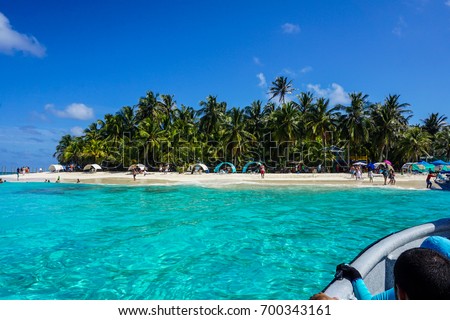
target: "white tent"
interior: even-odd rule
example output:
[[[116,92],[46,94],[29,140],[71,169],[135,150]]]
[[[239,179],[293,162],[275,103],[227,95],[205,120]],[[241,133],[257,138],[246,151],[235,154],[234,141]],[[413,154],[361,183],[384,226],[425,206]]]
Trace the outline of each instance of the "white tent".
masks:
[[[204,172],[209,171],[208,167],[204,164],[203,163],[199,163],[197,164],[193,167],[197,166],[201,167]]]
[[[86,171],[91,171],[96,172],[98,170],[102,170],[102,168],[97,164],[89,164],[85,166],[83,170]]]
[[[201,170],[206,173],[209,173],[209,169],[208,168],[205,164],[201,163],[196,163],[198,164],[190,165],[187,171],[191,173],[200,172],[200,170]]]
[[[64,170],[64,167],[62,165],[58,164],[53,164],[49,166],[49,171],[52,172],[59,172]]]

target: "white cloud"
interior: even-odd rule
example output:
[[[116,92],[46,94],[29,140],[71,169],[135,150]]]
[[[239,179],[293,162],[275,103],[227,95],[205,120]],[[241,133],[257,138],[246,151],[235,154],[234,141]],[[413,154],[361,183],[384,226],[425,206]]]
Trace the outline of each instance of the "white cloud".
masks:
[[[72,103],[63,110],[57,110],[53,104],[48,104],[45,106],[45,110],[61,118],[68,118],[80,120],[88,120],[94,118],[94,113],[92,108],[88,107],[84,104],[80,103]]]
[[[267,86],[266,78],[265,77],[263,73],[260,73],[255,76],[259,79],[259,83],[258,86],[264,88]]]
[[[299,33],[301,29],[300,29],[299,25],[294,24],[290,23],[286,23],[281,26],[283,33],[290,34],[292,34]]]
[[[28,36],[20,33],[14,30],[13,29],[7,17],[0,12],[0,52],[7,54],[12,54],[16,51],[21,51],[39,57],[45,56],[46,52],[46,48],[40,44],[36,38],[32,36]]]
[[[84,133],[84,129],[80,127],[76,126],[74,127],[72,127],[70,131],[72,135],[76,136],[78,137],[83,135]]]
[[[399,17],[399,18],[395,27],[393,28],[392,33],[398,37],[402,37],[403,35],[404,29],[408,26],[403,18],[404,17]]]
[[[259,58],[257,57],[253,57],[253,60],[254,64],[259,65],[257,66],[262,66],[262,64]]]
[[[297,77],[297,73],[296,72],[291,70],[292,69],[284,68],[283,71],[283,73],[290,77],[294,78]]]
[[[450,0],[447,0],[445,3],[445,5],[450,7]]]
[[[31,167],[33,171],[40,167],[46,168],[51,163],[55,161],[52,156],[55,151],[55,147],[62,136],[62,132],[33,126],[9,127],[0,126],[0,141],[2,141],[0,156],[0,162],[3,166],[7,166],[8,169],[26,165]]]
[[[322,97],[326,98],[330,100],[330,106],[334,106],[338,104],[346,104],[350,103],[350,99],[348,93],[347,94],[341,85],[334,83],[332,83],[331,88],[328,88],[322,89],[320,85],[318,84],[314,85],[312,84],[308,84],[307,86],[308,90],[310,90],[320,97]]]
[[[43,113],[35,111],[31,111],[31,115],[32,119],[35,119],[39,121],[46,121],[48,120],[46,115]]]
[[[307,67],[302,68],[300,72],[303,74],[307,73],[312,71],[314,69],[310,66],[305,66]]]

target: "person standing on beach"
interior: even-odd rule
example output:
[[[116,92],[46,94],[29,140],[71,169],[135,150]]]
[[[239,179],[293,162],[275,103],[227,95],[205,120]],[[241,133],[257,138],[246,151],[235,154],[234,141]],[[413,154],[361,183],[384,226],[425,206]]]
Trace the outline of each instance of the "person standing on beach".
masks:
[[[384,185],[388,184],[387,183],[387,179],[389,174],[387,168],[383,168],[382,170],[382,174],[384,178]]]
[[[19,167],[18,169],[17,167],[17,181],[19,181],[20,171]]]
[[[132,172],[133,172],[133,178],[135,182],[136,180],[136,176],[137,172],[135,167]]]
[[[393,169],[392,168],[389,172],[389,177],[390,179],[389,184],[395,185],[396,182],[395,177],[395,173]]]
[[[370,180],[370,182],[374,183],[373,182],[373,178],[374,176],[372,168],[371,170],[370,168],[368,172],[368,176]]]
[[[265,179],[264,178],[265,172],[265,166],[262,164],[261,163],[260,170],[261,178]]]
[[[356,180],[362,180],[362,174],[361,167],[359,166],[357,166],[355,170],[355,176]]]
[[[431,188],[432,185],[431,178],[436,176],[437,175],[433,173],[431,169],[430,169],[426,179],[426,184],[427,184],[426,188]]]

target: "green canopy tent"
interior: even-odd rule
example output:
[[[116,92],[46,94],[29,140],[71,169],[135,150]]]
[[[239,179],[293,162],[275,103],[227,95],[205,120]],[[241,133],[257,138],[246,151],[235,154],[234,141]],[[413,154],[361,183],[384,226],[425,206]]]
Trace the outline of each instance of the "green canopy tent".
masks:
[[[234,165],[235,164],[233,164],[229,162],[223,162],[221,163],[215,167],[214,172],[214,173],[218,173],[220,169],[224,166],[228,166],[231,167],[232,173],[236,173],[236,169]]]
[[[434,172],[435,170],[435,165],[429,163],[425,161],[421,161],[416,163],[419,165],[421,165],[425,167],[427,173],[430,170]]]
[[[432,165],[425,166],[424,164],[415,162],[407,162],[409,163],[405,163],[402,167],[402,172],[411,174],[412,173],[425,173],[429,172],[430,169],[434,171],[434,166]]]
[[[251,161],[247,163],[246,163],[244,167],[243,168],[242,173],[246,173],[249,167],[255,165],[257,167],[261,166],[262,163],[257,161]]]

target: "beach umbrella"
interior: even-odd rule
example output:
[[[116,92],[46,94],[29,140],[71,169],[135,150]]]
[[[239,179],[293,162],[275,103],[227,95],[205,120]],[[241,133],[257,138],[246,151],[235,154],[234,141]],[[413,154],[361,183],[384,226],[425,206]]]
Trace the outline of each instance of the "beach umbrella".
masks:
[[[388,160],[384,160],[385,163],[392,166],[392,163]]]
[[[376,162],[374,165],[373,163],[374,167],[374,168],[378,168],[380,166],[384,167],[387,165],[385,163],[381,162]]]
[[[366,166],[367,164],[363,162],[356,162],[354,163],[353,164],[353,165],[360,166]]]
[[[447,165],[449,164],[441,160],[437,160],[431,163],[436,166],[442,166]]]
[[[434,165],[429,163],[425,161],[421,161],[417,163],[420,165],[423,165],[426,169],[426,171],[432,170],[433,171],[435,170],[435,166]]]
[[[375,165],[373,163],[369,163],[368,165],[368,169],[374,170],[375,169]]]

